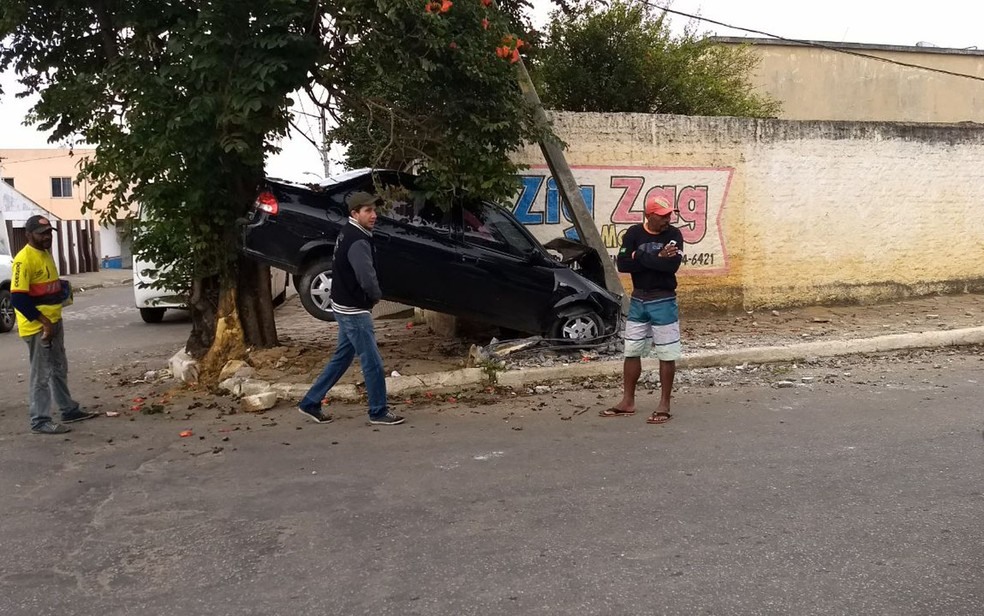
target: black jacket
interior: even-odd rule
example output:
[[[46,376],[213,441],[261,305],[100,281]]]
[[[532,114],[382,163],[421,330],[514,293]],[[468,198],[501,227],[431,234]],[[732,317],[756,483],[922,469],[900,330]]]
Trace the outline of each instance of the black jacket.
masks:
[[[333,260],[332,284],[330,298],[335,306],[335,311],[339,313],[369,311],[382,297],[376,274],[375,251],[370,233],[351,220],[341,231],[336,241]]]

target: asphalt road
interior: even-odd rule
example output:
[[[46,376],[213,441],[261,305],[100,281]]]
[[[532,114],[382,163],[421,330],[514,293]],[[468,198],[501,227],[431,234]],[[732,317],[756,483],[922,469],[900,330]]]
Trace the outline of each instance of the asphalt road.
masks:
[[[191,322],[186,312],[170,310],[166,313],[164,322],[152,325],[144,324],[134,304],[132,288],[128,285],[90,290],[76,295],[73,305],[64,310],[66,346],[70,362],[70,375],[72,383],[81,383],[87,379],[86,372],[89,368],[102,366],[112,361],[117,361],[131,357],[140,360],[149,353],[155,356],[167,350],[173,351],[182,347],[190,332]],[[5,382],[10,372],[25,375],[28,371],[27,348],[15,331],[0,335],[0,374]]]
[[[312,425],[287,406],[262,415],[221,415],[198,408],[181,417],[157,415],[87,421],[65,439],[30,436],[8,410],[0,421],[0,614],[116,615],[133,614],[302,614],[483,615],[506,614],[807,614],[976,615],[984,611],[984,532],[979,521],[984,504],[979,357],[941,354],[935,362],[853,366],[850,379],[786,389],[752,386],[697,388],[677,397],[674,420],[663,426],[646,426],[643,417],[600,419],[594,413],[611,401],[612,391],[584,390],[527,397],[505,395],[493,405],[460,404],[399,409],[410,417],[407,425],[374,429],[366,426],[361,407],[341,407],[333,425]],[[95,316],[70,344],[93,344],[82,356],[112,345],[103,359],[140,348],[120,331],[149,332],[134,313],[134,322]],[[5,407],[25,412],[4,384]],[[195,431],[192,438],[177,438],[183,428]],[[165,336],[167,328],[136,337]]]

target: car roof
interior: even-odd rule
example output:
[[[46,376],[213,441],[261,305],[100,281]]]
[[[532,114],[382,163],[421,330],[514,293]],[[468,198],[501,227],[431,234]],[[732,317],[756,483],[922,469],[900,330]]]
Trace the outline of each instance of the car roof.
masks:
[[[374,173],[405,178],[413,178],[414,176],[390,169],[359,168],[335,174],[316,182],[301,182],[268,176],[267,181],[290,187],[308,190],[314,190],[318,192],[325,191],[362,179]]]

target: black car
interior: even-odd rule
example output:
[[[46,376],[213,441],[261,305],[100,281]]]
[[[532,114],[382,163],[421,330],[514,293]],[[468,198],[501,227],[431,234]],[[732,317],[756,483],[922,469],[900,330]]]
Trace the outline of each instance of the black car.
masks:
[[[259,193],[243,234],[243,250],[249,257],[292,273],[302,302],[308,312],[321,320],[333,320],[330,298],[333,245],[340,230],[348,221],[346,198],[356,190],[379,194],[388,205],[381,210],[373,231],[379,281],[385,299],[523,332],[572,341],[584,341],[600,338],[615,331],[620,312],[620,299],[604,289],[602,267],[596,251],[560,239],[559,251],[574,258],[555,259],[506,209],[489,202],[474,200],[443,204],[432,201],[414,189],[414,176],[390,171],[354,171],[324,185],[299,185],[270,179]],[[577,260],[580,273],[565,264]]]

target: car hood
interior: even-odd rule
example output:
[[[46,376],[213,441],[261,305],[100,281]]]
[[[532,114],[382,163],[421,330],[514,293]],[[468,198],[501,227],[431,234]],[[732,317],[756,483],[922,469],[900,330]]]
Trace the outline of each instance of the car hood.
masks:
[[[556,238],[542,245],[546,248],[561,254],[560,262],[604,289],[606,285],[603,265],[597,251],[591,247],[579,242],[565,238]]]

